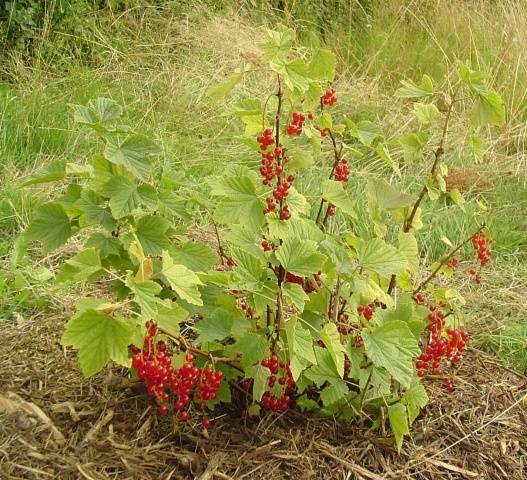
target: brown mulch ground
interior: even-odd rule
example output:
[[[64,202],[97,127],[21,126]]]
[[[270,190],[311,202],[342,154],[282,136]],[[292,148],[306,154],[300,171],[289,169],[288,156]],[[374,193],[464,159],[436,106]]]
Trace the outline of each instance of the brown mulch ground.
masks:
[[[369,431],[365,426],[337,424],[327,420],[310,419],[294,412],[284,416],[268,416],[257,424],[245,425],[241,419],[224,416],[215,420],[209,439],[187,425],[184,430],[172,418],[158,417],[143,393],[130,387],[117,368],[88,381],[81,377],[73,351],[65,354],[59,343],[63,322],[59,316],[43,321],[0,325],[0,479],[120,479],[270,479],[459,479],[470,478],[493,479],[527,479],[527,408],[522,400],[527,390],[527,379],[501,366],[492,359],[476,351],[469,352],[461,367],[454,392],[449,394],[433,381],[426,382],[432,401],[416,424],[400,455],[394,450],[389,431]]]

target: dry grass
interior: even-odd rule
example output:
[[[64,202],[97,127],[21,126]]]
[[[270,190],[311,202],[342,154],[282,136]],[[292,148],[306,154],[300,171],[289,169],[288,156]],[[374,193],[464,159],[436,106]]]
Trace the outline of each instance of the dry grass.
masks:
[[[394,450],[393,441],[383,424],[378,432],[369,430],[366,425],[345,425],[305,416],[295,412],[281,416],[270,415],[251,425],[246,425],[229,410],[215,419],[209,438],[204,438],[196,426],[179,424],[170,417],[158,417],[142,389],[125,379],[122,369],[109,369],[91,380],[82,379],[73,352],[64,352],[58,343],[63,322],[61,314],[36,323],[2,325],[0,396],[0,477],[12,480],[55,479],[121,480],[176,479],[302,479],[436,479],[440,478],[527,479],[527,415],[522,399],[527,392],[527,379],[502,367],[493,359],[475,351],[469,352],[458,373],[455,392],[446,395],[439,380],[425,382],[432,400],[415,426],[400,455]],[[42,415],[35,414],[37,405],[42,411]]]

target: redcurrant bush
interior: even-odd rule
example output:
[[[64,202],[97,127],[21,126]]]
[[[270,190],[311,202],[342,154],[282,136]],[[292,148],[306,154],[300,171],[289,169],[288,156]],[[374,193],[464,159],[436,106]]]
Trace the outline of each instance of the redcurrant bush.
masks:
[[[429,401],[423,381],[441,381],[449,392],[470,336],[462,325],[463,298],[453,283],[462,280],[461,269],[480,284],[480,271],[491,259],[491,242],[482,213],[469,219],[480,226],[453,242],[443,256],[430,266],[421,258],[417,232],[429,218],[422,214],[429,203],[450,198],[448,215],[458,215],[463,206],[460,192],[447,189],[448,159],[459,156],[461,146],[446,142],[451,119],[458,114],[459,98],[474,105],[469,137],[501,123],[504,115],[502,99],[486,84],[487,76],[461,64],[452,91],[441,92],[426,74],[418,84],[407,80],[395,93],[402,111],[413,103],[411,129],[395,140],[401,148],[389,152],[394,142],[379,126],[348,106],[339,90],[335,56],[323,47],[312,51],[297,44],[294,31],[279,26],[261,47],[269,68],[244,69],[212,88],[210,95],[217,102],[248,75],[264,75],[263,85],[275,85],[260,98],[246,98],[225,108],[239,120],[247,163],[241,160],[198,182],[176,182],[177,175],[161,166],[157,144],[147,136],[122,125],[123,109],[110,99],[97,99],[84,106],[74,106],[74,120],[103,141],[102,153],[85,164],[54,171],[52,179],[70,183],[66,193],[41,207],[25,234],[28,239],[41,241],[45,250],[57,249],[82,230],[83,249],[66,260],[57,275],[57,283],[107,280],[113,288],[80,300],[62,338],[62,345],[77,348],[82,371],[87,377],[99,373],[110,360],[131,370],[145,386],[160,415],[172,414],[192,428],[212,428],[211,416],[219,404],[230,404],[246,422],[265,413],[282,414],[292,407],[347,421],[363,416],[369,420],[386,413],[399,449],[410,425]],[[215,240],[209,244],[192,240],[184,234],[195,212],[210,220]],[[477,263],[465,269],[465,246],[472,241]],[[374,173],[366,167],[375,157],[386,167]],[[403,170],[420,185],[397,183]],[[49,173],[26,182],[30,185],[51,181]]]

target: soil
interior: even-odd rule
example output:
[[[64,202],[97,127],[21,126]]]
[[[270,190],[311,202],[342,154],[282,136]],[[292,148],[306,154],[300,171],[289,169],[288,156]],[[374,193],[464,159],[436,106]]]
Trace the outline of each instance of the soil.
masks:
[[[89,380],[83,379],[73,351],[65,352],[59,342],[64,325],[64,314],[44,320],[0,325],[0,479],[89,479],[201,479],[423,479],[527,479],[527,378],[504,367],[481,352],[469,350],[457,374],[454,392],[448,393],[442,388],[440,380],[428,379],[424,382],[432,400],[415,424],[400,453],[396,451],[388,427],[373,431],[363,424],[341,424],[292,412],[281,416],[269,415],[249,425],[233,413],[225,412],[215,418],[208,437],[196,425],[179,423],[171,416],[159,416],[143,390],[127,378],[124,370],[112,368]]]

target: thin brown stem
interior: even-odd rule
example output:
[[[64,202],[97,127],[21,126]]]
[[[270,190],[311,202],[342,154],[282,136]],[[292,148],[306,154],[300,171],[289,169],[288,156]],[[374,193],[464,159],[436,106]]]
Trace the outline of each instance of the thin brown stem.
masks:
[[[222,246],[218,229],[217,225],[214,221],[213,224],[216,238],[218,245],[218,250],[220,257],[222,266],[224,263],[224,258],[226,258],[226,256]]]
[[[454,93],[446,114],[439,143],[434,153],[434,161],[431,168],[430,175],[433,179],[440,161],[444,153],[444,147],[448,131],[448,127],[456,100],[455,98],[459,89],[459,86]],[[428,190],[426,183],[422,188],[413,206],[409,216],[407,217],[403,226],[403,232],[406,233],[410,231],[419,207]],[[390,295],[393,291],[396,285],[396,274],[391,275],[389,287],[387,293]]]
[[[329,177],[329,179],[333,178],[334,173],[337,166],[340,162],[342,158],[343,145],[340,146],[340,150],[338,147],[337,142],[331,130],[329,130],[329,134],[332,144],[334,155],[334,161]],[[320,204],[318,212],[316,218],[315,223],[318,223],[320,219],[325,201],[322,197]],[[327,210],[324,218],[320,227],[323,228],[327,220],[328,216],[328,210]]]
[[[275,326],[275,335],[272,341],[271,350],[274,354],[279,337],[283,312],[283,307],[282,284],[285,278],[285,269],[280,265],[277,277],[278,286],[276,314],[274,328]],[[278,102],[275,117],[275,146],[280,147],[280,117],[282,109],[283,92],[281,78],[278,74],[277,80],[278,82],[278,87],[276,95]],[[283,152],[277,160],[278,164],[283,166]],[[283,200],[280,200],[279,207],[280,216],[283,211]],[[282,180],[282,174],[279,174],[277,181],[279,185]]]
[[[470,241],[472,237],[482,231],[486,227],[484,222],[476,231],[446,255],[441,260],[438,265],[420,285],[413,291],[413,295],[417,294],[420,291],[434,278],[445,264],[462,248]]]

